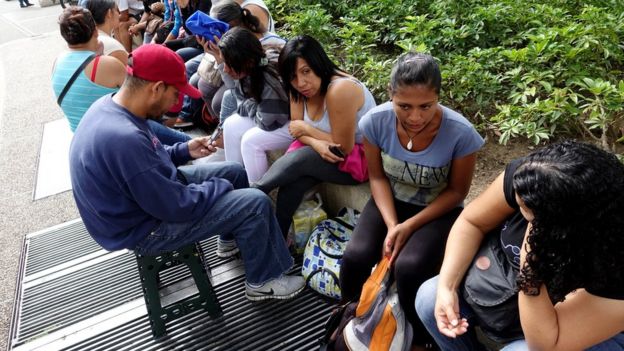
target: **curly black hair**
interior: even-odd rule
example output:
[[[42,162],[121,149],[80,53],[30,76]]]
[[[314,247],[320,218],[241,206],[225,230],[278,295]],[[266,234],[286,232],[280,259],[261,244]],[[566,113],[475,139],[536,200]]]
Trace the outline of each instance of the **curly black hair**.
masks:
[[[539,286],[544,283],[553,302],[563,301],[566,295],[576,289],[590,287],[595,290],[608,290],[624,281],[624,189],[624,166],[615,156],[592,145],[573,141],[564,141],[541,149],[529,155],[515,173],[513,179],[513,186],[516,193],[533,213],[534,217],[527,241],[531,249],[521,270],[519,284],[522,289],[539,292]]]

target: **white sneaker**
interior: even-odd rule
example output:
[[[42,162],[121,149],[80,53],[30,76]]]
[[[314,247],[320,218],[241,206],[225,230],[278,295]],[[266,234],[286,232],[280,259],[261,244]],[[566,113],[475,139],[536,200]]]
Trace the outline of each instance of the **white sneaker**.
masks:
[[[238,248],[235,240],[223,240],[220,238],[217,239],[217,244],[216,255],[221,258],[227,258],[235,255],[239,252],[239,248]]]
[[[256,288],[250,286],[246,283],[246,297],[252,301],[258,301],[270,299],[289,299],[294,297],[305,288],[305,281],[302,276],[294,276],[282,275],[281,277],[273,279]]]

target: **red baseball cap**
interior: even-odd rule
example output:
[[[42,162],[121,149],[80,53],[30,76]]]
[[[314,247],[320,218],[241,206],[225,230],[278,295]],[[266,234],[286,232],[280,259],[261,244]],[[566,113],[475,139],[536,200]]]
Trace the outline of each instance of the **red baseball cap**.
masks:
[[[127,73],[141,79],[154,82],[158,81],[162,81],[167,84],[175,86],[181,93],[196,99],[201,97],[200,91],[189,84],[187,80],[185,64],[180,56],[165,46],[157,44],[144,44],[139,47],[130,54],[128,58],[132,58],[131,65],[127,65]]]

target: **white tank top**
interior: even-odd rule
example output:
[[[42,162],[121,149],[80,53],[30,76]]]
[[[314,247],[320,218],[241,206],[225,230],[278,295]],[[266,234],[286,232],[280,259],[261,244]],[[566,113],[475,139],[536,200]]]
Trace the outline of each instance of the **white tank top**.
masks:
[[[356,118],[355,143],[362,143],[362,134],[358,126],[359,121],[366,112],[376,106],[376,103],[373,96],[367,88],[366,86],[356,79],[351,77],[340,77],[331,81],[329,85],[330,85],[339,80],[349,80],[358,84],[362,89],[364,93],[364,102],[360,109],[356,113]],[[331,133],[331,127],[325,101],[323,101],[323,114],[321,118],[315,121],[310,118],[307,111],[307,104],[304,99],[303,107],[304,105],[303,117],[304,121],[316,128],[327,133]]]

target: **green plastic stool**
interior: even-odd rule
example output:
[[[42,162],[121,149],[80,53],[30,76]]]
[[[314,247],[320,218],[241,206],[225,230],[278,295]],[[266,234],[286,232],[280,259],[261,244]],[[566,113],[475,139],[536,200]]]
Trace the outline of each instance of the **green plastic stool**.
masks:
[[[223,314],[210,280],[201,247],[198,242],[172,251],[156,256],[146,256],[135,253],[144,296],[149,319],[153,336],[157,338],[166,334],[166,322],[176,319],[198,309],[205,309],[215,319]],[[199,292],[197,296],[174,303],[165,307],[162,306],[159,292],[160,272],[184,263],[189,269]]]

